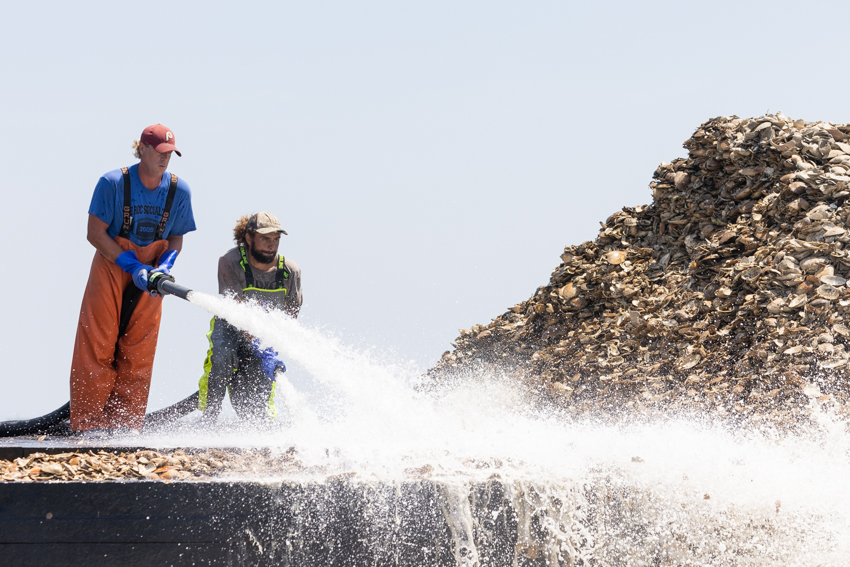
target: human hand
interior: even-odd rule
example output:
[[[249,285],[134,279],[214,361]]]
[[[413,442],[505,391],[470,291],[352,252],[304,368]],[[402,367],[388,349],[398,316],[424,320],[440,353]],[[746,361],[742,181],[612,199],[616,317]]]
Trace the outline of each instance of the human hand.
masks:
[[[176,250],[169,250],[161,255],[157,263],[157,267],[152,270],[152,272],[158,272],[166,275],[170,275],[170,270],[173,266],[179,252]]]
[[[147,291],[148,275],[153,269],[153,267],[140,262],[135,252],[131,250],[124,252],[117,257],[114,263],[119,266],[122,270],[131,275],[133,282],[140,290]]]
[[[256,356],[260,357],[261,366],[262,370],[270,380],[275,381],[275,374],[276,370],[286,371],[285,364],[276,351],[270,347],[261,350],[259,340],[254,340],[251,344],[253,350]]]

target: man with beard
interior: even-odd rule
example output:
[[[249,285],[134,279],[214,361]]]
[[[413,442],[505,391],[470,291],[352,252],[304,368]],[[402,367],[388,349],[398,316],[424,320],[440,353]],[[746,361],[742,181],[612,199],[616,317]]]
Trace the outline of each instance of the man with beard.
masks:
[[[149,274],[153,272],[169,273],[182,246],[184,234],[195,230],[190,190],[185,181],[166,171],[172,153],[179,154],[172,131],[161,124],[146,127],[134,145],[139,164],[105,173],[97,183],[88,212],[87,239],[96,249],[81,307],[70,374],[70,428],[90,436],[108,435],[123,430],[139,430],[143,427],[162,308],[162,298],[146,293]]]
[[[202,421],[206,426],[214,423],[219,415],[225,392],[229,390],[231,402],[239,417],[250,422],[259,423],[273,419],[277,413],[274,401],[277,372],[285,371],[285,365],[273,348],[262,349],[257,339],[237,329],[222,319],[214,316],[208,336],[210,346],[204,365],[204,373],[200,380],[198,409],[204,412]],[[252,302],[267,310],[278,310],[296,318],[303,301],[300,269],[296,263],[278,253],[281,234],[287,235],[275,216],[265,211],[240,218],[234,230],[234,239],[237,245],[220,257],[218,269],[219,293],[243,301]]]

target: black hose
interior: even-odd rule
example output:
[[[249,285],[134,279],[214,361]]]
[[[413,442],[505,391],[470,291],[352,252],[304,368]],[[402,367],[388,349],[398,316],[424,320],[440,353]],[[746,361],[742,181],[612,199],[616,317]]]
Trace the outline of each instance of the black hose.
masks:
[[[30,435],[54,434],[65,435],[73,435],[69,425],[70,413],[70,401],[58,409],[43,416],[27,420],[17,420],[0,422],[0,438]],[[199,392],[196,392],[188,397],[168,407],[146,414],[145,419],[145,428],[157,428],[177,420],[191,413],[197,406]]]
[[[8,437],[24,435],[45,434],[49,432],[70,418],[70,401],[58,409],[43,416],[28,420],[19,420],[0,422],[0,437]]]
[[[197,407],[199,395],[198,390],[196,392],[184,399],[168,407],[146,414],[145,419],[145,429],[154,429],[175,421],[193,412]]]
[[[148,291],[162,295],[174,295],[184,300],[188,300],[188,295],[192,290],[180,285],[175,282],[173,277],[160,273],[155,273],[149,278],[147,286]]]
[[[188,300],[188,295],[192,290],[175,283],[173,280],[167,280],[163,279],[157,287],[158,291],[161,295],[166,295],[170,294],[185,300]]]

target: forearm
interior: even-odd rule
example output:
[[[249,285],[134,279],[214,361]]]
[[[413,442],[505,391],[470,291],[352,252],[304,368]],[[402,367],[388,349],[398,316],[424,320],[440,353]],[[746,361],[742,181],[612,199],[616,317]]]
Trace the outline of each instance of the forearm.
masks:
[[[183,235],[171,235],[167,237],[168,245],[167,251],[175,250],[179,252],[182,250],[183,239]]]
[[[87,233],[87,239],[98,252],[108,260],[113,263],[119,254],[125,252],[113,239],[108,236],[107,231],[108,225],[93,214],[89,214]]]

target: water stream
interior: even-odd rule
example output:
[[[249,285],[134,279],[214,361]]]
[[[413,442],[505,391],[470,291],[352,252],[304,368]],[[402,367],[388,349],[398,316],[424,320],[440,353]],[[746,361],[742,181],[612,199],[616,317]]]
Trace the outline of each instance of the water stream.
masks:
[[[495,376],[470,376],[444,391],[425,395],[415,389],[420,374],[412,366],[388,363],[376,355],[359,352],[320,330],[308,328],[283,315],[265,313],[257,307],[195,292],[188,299],[274,347],[286,362],[310,374],[326,394],[310,397],[283,378],[277,387],[288,425],[274,433],[224,433],[209,444],[295,448],[312,476],[301,481],[321,481],[321,477],[348,473],[353,482],[368,486],[426,479],[438,486],[441,510],[452,539],[452,552],[456,565],[489,565],[481,541],[507,514],[515,548],[514,565],[847,565],[850,552],[850,438],[845,423],[811,402],[817,423],[810,431],[788,436],[764,427],[733,431],[708,422],[675,417],[653,423],[616,424],[573,421],[555,411],[542,411],[514,383]]]

